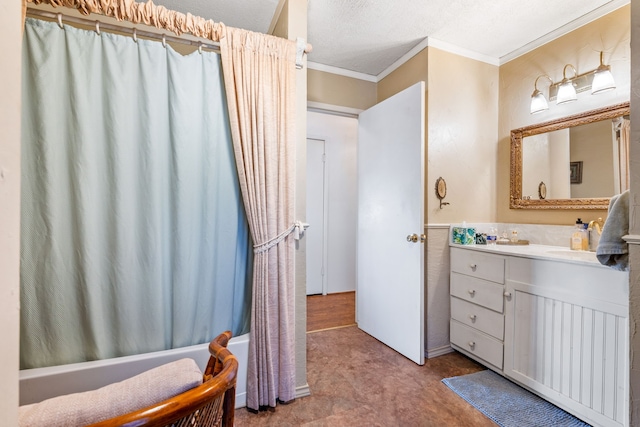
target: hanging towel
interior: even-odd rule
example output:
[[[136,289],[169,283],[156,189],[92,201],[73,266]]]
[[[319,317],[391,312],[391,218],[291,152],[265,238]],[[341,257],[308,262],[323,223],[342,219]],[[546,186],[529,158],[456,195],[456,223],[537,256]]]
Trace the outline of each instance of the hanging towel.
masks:
[[[624,271],[628,270],[628,245],[621,237],[628,234],[629,222],[629,189],[621,194],[612,197],[609,206],[608,214],[600,239],[596,252],[597,258],[601,264],[611,267],[614,269]]]

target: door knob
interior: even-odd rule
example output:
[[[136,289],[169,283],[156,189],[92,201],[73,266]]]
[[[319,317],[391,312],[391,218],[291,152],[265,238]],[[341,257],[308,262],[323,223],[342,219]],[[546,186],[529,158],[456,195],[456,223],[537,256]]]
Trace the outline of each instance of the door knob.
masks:
[[[424,243],[426,239],[426,235],[424,234],[420,234],[420,235],[413,233],[415,234],[408,235],[407,237],[407,241],[410,242],[416,243],[419,241],[421,242],[419,243]]]

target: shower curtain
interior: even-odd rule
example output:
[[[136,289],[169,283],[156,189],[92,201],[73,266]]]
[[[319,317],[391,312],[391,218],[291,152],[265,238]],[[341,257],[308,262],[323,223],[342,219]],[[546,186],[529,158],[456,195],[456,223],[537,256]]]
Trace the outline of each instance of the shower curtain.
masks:
[[[222,330],[231,329],[235,335],[247,332],[249,323],[251,267],[251,244],[235,168],[219,55],[205,52],[183,56],[157,42],[73,28],[27,18],[23,51],[21,277],[21,369],[48,366],[162,350],[206,342]]]

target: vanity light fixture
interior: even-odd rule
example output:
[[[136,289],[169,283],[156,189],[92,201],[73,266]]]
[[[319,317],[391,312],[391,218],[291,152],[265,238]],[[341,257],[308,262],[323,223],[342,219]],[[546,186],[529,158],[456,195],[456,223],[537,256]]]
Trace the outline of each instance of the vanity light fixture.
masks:
[[[538,76],[535,81],[534,86],[534,91],[531,97],[530,113],[534,114],[548,109],[548,103],[547,99],[544,95],[537,87],[538,80],[542,77],[546,78],[552,83],[549,87],[549,94],[548,101],[555,100],[558,105],[570,102],[577,100],[577,94],[590,89],[592,94],[597,94],[616,88],[612,74],[610,65],[604,65],[603,52],[600,52],[600,64],[597,69],[586,72],[582,74],[578,74],[576,69],[571,63],[564,66],[563,73],[563,77],[562,81],[555,83],[545,74]],[[572,69],[574,74],[573,77],[566,77],[568,67]]]

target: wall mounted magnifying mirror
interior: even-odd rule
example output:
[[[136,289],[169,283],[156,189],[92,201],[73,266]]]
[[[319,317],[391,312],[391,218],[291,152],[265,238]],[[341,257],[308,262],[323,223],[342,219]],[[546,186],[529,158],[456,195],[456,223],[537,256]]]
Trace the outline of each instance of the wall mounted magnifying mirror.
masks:
[[[510,209],[607,209],[610,197],[628,189],[629,172],[628,161],[629,133],[629,103],[627,102],[539,124],[511,130]],[[581,167],[579,183],[576,178],[577,168],[572,167],[579,163]],[[540,185],[544,181],[544,191],[540,191]]]

